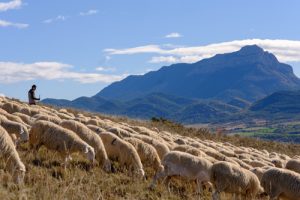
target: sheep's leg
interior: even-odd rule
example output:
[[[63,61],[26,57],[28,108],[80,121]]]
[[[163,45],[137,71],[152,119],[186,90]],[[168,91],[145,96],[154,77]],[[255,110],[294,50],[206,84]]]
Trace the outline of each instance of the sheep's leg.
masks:
[[[200,197],[203,195],[202,182],[200,179],[196,179],[197,185],[197,192],[198,198],[199,200],[203,198]]]
[[[220,192],[218,191],[214,191],[212,195],[212,200],[220,200]]]
[[[280,190],[278,190],[276,186],[272,185],[271,190],[269,196],[270,196],[270,200],[278,200],[279,198],[280,192],[281,194]]]
[[[70,155],[66,155],[64,159],[64,165],[63,163],[64,167],[65,171],[68,165],[70,160],[72,160],[72,157]]]
[[[170,184],[171,176],[167,176],[165,180],[165,184],[167,187],[169,193],[171,193]]]

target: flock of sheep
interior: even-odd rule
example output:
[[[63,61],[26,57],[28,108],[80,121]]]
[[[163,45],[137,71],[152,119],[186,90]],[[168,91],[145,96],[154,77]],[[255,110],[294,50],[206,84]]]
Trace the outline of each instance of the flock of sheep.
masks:
[[[101,119],[97,116],[85,116],[81,114],[74,114],[64,109],[57,110],[49,107],[40,105],[32,106],[0,97],[0,150],[3,158],[6,162],[6,170],[10,173],[17,184],[22,184],[27,171],[19,156],[17,149],[21,143],[28,142],[31,151],[37,156],[39,148],[43,146],[50,150],[58,152],[63,161],[63,166],[67,168],[73,152],[78,152],[87,158],[93,166],[97,164],[108,173],[112,170],[112,161],[118,162],[120,166],[128,169],[132,176],[145,177],[145,167],[152,168],[155,172],[150,188],[154,190],[158,180],[165,180],[168,184],[171,177],[178,176],[197,182],[197,191],[201,195],[204,187],[212,190],[212,199],[220,199],[220,193],[228,193],[232,195],[246,198],[257,199],[265,195],[272,199],[284,198],[294,200],[300,199],[300,156],[290,157],[286,155],[252,148],[234,146],[229,143],[223,143],[181,136],[164,131],[160,131],[156,128],[151,129],[140,126],[135,126],[125,123],[119,123],[106,119]]]

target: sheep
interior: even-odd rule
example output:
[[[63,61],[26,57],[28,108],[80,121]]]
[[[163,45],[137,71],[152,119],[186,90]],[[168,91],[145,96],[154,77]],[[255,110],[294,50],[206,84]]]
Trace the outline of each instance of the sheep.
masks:
[[[13,115],[20,117],[22,121],[28,125],[32,125],[33,122],[31,117],[25,114],[19,112],[15,112],[14,114],[13,112]]]
[[[300,161],[300,155],[296,155],[291,158],[293,159],[299,159]]]
[[[182,140],[184,139],[179,138],[175,140],[174,139],[174,143],[178,144],[179,145],[186,145],[186,141]]]
[[[197,157],[187,153],[178,151],[171,151],[165,155],[162,160],[162,164],[164,169],[156,174],[153,178],[150,188],[154,188],[158,180],[163,178],[168,177],[167,181],[173,176],[180,176],[185,178],[189,180],[197,180],[197,185],[198,191],[201,195],[202,191],[201,185],[202,183],[209,184],[210,178],[210,170],[212,166],[211,162],[203,158]]]
[[[232,159],[236,162],[243,168],[248,170],[252,168],[253,167],[249,165],[244,162],[238,158],[230,158]]]
[[[69,112],[65,109],[61,109],[57,112],[59,112],[63,114],[68,115],[70,117],[74,118],[75,116],[71,113]]]
[[[17,184],[19,184],[23,183],[23,181],[25,174],[26,170],[25,166],[21,160],[13,142],[6,130],[0,126],[0,150],[2,157],[4,157],[6,160],[7,166],[9,171],[12,175],[14,180]]]
[[[75,117],[74,120],[80,122],[84,124],[87,124],[88,119],[86,118],[79,117]]]
[[[6,117],[8,119],[12,121],[24,124],[26,127],[30,127],[28,125],[24,123],[22,119],[18,116],[11,114],[0,108],[0,113],[1,115]]]
[[[57,112],[56,115],[60,118],[64,120],[73,119],[73,117],[71,117],[71,116],[64,113]]]
[[[255,161],[251,161],[250,163],[246,163],[252,166],[253,167],[259,167],[270,166],[274,167],[275,165],[271,163],[263,162],[264,161],[253,160]]]
[[[219,152],[228,157],[236,157],[236,155],[233,151],[229,150],[222,149],[224,150],[220,150]]]
[[[40,113],[40,110],[38,108],[30,107],[24,107],[26,108],[22,108],[19,112],[30,116],[32,117],[33,116]]]
[[[45,114],[38,114],[33,116],[35,119],[35,121],[42,120],[49,121],[56,124],[60,124],[62,121],[59,117],[56,117]]]
[[[253,198],[260,192],[262,192],[262,188],[260,187],[260,183],[256,175],[248,170],[242,168],[234,164],[228,163],[230,162],[221,161],[213,164],[211,168],[210,180],[214,186],[215,190],[212,195],[213,200],[220,199],[218,195],[222,192],[233,193],[234,195],[241,194],[247,197]]]
[[[161,160],[163,157],[163,156],[169,152],[169,149],[167,145],[163,142],[161,142],[148,136],[144,135],[134,135],[132,136],[143,141],[153,146],[156,150]]]
[[[263,166],[265,167],[256,167],[249,170],[254,173],[258,178],[261,182],[261,180],[262,176],[266,170],[270,169],[272,167],[268,166]]]
[[[100,123],[100,120],[92,119],[88,119],[90,120],[87,120],[86,124],[91,125],[99,126],[103,127],[102,125],[104,124]],[[105,127],[107,126],[103,126]]]
[[[279,199],[279,197],[287,198],[291,200],[299,200],[300,198],[300,176],[298,173],[285,169],[275,168],[271,168],[264,172],[261,179],[261,185],[269,196],[271,200]]]
[[[108,132],[106,130],[100,127],[93,125],[86,125],[87,127],[98,134],[102,132]]]
[[[113,160],[118,160],[118,161],[121,165],[126,166],[131,170],[134,170],[137,174],[139,177],[143,178],[145,174],[141,160],[136,150],[132,144],[123,140],[114,134],[109,132],[96,132],[100,137],[102,140],[105,147],[105,149],[109,158]]]
[[[270,162],[272,162],[273,165],[274,163],[275,167],[281,168],[285,168],[284,167],[286,164],[286,162],[280,159],[274,159]]]
[[[291,170],[295,172],[300,173],[300,160],[298,159],[292,159],[290,160],[286,163],[285,168]]]
[[[138,153],[140,158],[143,165],[143,166],[147,166],[152,167],[155,171],[156,172],[163,170],[163,168],[161,164],[161,161],[159,157],[155,148],[149,144],[146,143],[138,139],[134,138],[125,138],[124,140],[130,143],[134,146]]]
[[[61,127],[51,122],[41,120],[34,123],[30,131],[30,135],[29,142],[31,148],[36,153],[42,145],[51,150],[59,152],[60,156],[66,160],[64,160],[65,168],[70,158],[70,154],[74,152],[81,152],[86,156],[89,161],[93,162],[95,157],[95,153],[94,148],[89,145],[85,142],[78,136],[74,132],[67,129]]]
[[[105,171],[109,172],[111,169],[111,164],[110,160],[109,160],[103,143],[101,139],[98,135],[83,124],[79,122],[72,120],[63,120],[60,124],[62,127],[70,130],[76,133],[80,138],[86,142],[95,149],[96,159],[98,161],[100,165],[102,165]]]
[[[12,102],[6,102],[8,103],[4,103],[2,106],[2,109],[6,111],[11,114],[15,112],[19,112],[22,108],[19,104]]]
[[[122,138],[126,137],[130,137],[131,135],[129,132],[119,127],[113,127],[105,129],[109,132],[116,134],[118,137]]]
[[[221,153],[211,148],[206,148],[204,152],[209,156],[210,156],[220,161],[225,161],[223,160],[227,157],[225,156]]]
[[[188,145],[179,145],[172,149],[174,151],[179,151],[188,153],[192,155],[202,157],[206,157],[207,155],[203,152],[199,150],[196,148],[192,147]]]
[[[28,141],[29,137],[29,134],[27,128],[22,124],[17,122],[11,121],[6,118],[2,116],[0,116],[0,125],[4,128],[5,128],[8,133],[11,134],[16,134],[18,139],[16,143],[18,144],[20,142],[24,142]]]
[[[144,135],[149,136],[158,140],[162,140],[156,132],[149,129],[145,127],[139,126],[133,126],[132,129],[138,133],[142,135]]]

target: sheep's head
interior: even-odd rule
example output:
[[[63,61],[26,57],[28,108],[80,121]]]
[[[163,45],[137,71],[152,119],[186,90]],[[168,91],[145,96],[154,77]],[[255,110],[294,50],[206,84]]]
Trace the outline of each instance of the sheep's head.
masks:
[[[142,169],[138,169],[137,172],[138,177],[143,179],[145,177],[145,173],[143,169],[141,168]]]
[[[104,162],[103,167],[106,172],[111,172],[111,161],[108,159],[107,158]]]
[[[12,173],[13,179],[16,184],[22,184],[24,180],[26,169],[24,164],[23,163],[19,163],[19,166],[15,167],[14,168]]]
[[[87,146],[86,145],[84,152],[84,154],[86,154],[88,160],[92,162],[93,163],[95,159],[95,152],[93,147]]]
[[[20,131],[20,137],[21,141],[20,139],[21,142],[25,142],[29,140],[29,134],[28,130],[24,127],[22,127]]]
[[[282,161],[281,161],[277,159],[273,159],[271,162],[277,167],[279,168],[283,168],[284,167]]]

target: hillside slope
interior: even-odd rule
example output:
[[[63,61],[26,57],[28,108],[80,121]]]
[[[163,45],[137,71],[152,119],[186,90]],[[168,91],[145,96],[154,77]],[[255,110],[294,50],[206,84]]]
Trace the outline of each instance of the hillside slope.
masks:
[[[284,91],[276,92],[254,103],[248,110],[256,116],[258,116],[265,117],[271,119],[300,119],[300,90],[296,91]]]
[[[185,123],[205,123],[218,121],[221,118],[227,117],[234,113],[239,112],[246,104],[239,103],[242,105],[231,105],[215,100],[209,101],[185,98],[159,93],[153,93],[148,95],[124,102],[113,100],[106,100],[100,97],[96,96],[89,98],[85,97],[81,97],[72,101],[64,101],[52,99],[47,99],[43,100],[43,103],[53,105],[77,108],[85,110],[110,114],[114,114],[126,116],[134,118],[145,119],[149,119],[153,117],[159,118],[162,117],[175,121]],[[242,102],[246,102],[241,100],[240,100]]]
[[[66,169],[64,169],[63,161],[56,152],[42,147],[35,156],[26,142],[18,148],[18,153],[25,164],[27,170],[24,185],[20,186],[16,186],[12,181],[10,175],[7,171],[0,170],[0,197],[5,197],[5,199],[108,199],[185,199],[194,199],[199,197],[195,191],[196,189],[195,181],[188,181],[183,178],[171,180],[169,193],[164,184],[160,184],[153,190],[149,190],[149,186],[151,182],[154,172],[151,166],[145,168],[147,178],[142,180],[131,176],[132,174],[125,170],[115,160],[113,163],[115,171],[111,173],[107,173],[102,170],[100,166],[93,166],[82,156],[78,154],[72,154],[73,159]],[[233,136],[227,136],[220,133],[216,134],[211,133],[206,129],[187,128],[178,124],[167,121],[160,120],[151,122],[149,121],[138,121],[122,117],[100,115],[96,113],[90,113],[72,109],[58,109],[54,107],[42,106],[37,105],[33,107],[41,112],[50,112],[53,116],[66,118],[68,115],[70,120],[78,120],[77,117],[93,119],[96,119],[102,122],[109,122],[109,127],[99,126],[107,130],[114,127],[122,127],[126,126],[132,137],[136,137],[135,134],[144,135],[145,133],[138,131],[134,131],[136,126],[141,126],[148,130],[160,130],[151,134],[153,134],[169,145],[171,150],[178,145],[175,141],[184,141],[188,146],[193,147],[198,144],[201,151],[207,152],[211,149],[226,157],[226,159],[238,159],[238,156],[229,153],[235,149],[246,151],[243,155],[248,154],[253,161],[258,161],[258,155],[270,160],[266,151],[274,152],[283,157],[288,159],[300,152],[300,145],[265,141],[249,138]],[[23,108],[28,106],[26,103],[0,98],[0,107],[8,102],[13,102]],[[211,193],[207,190],[202,197],[205,200],[211,199]],[[4,169],[6,164],[6,160],[0,157],[0,168]],[[35,117],[31,117],[32,122],[27,124],[29,127],[33,125]],[[228,200],[232,197],[226,194],[224,200]],[[5,111],[1,110],[2,115],[9,116]],[[14,111],[9,112],[15,116]],[[218,158],[224,160],[224,157]],[[122,136],[119,140],[123,140]]]

